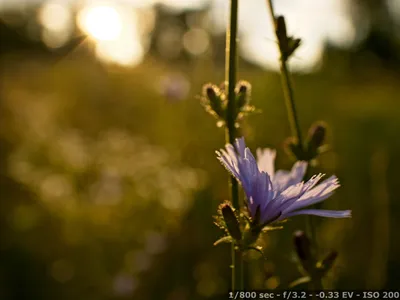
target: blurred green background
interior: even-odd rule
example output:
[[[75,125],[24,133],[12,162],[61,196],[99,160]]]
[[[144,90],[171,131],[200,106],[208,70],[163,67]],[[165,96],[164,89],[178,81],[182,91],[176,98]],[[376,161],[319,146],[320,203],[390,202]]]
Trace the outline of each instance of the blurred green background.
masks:
[[[198,103],[202,85],[208,82],[221,83],[224,77],[224,32],[210,25],[212,19],[224,24],[225,5],[215,4],[227,1],[113,1],[99,4],[74,1],[48,2],[0,1],[0,299],[144,299],[164,299],[171,300],[224,298],[230,283],[230,246],[213,247],[212,243],[222,235],[211,219],[218,205],[228,197],[227,174],[215,157],[215,150],[224,146],[224,133]],[[400,288],[400,238],[398,234],[400,211],[399,173],[400,91],[399,1],[346,1],[346,10],[335,13],[353,27],[352,42],[344,47],[329,41],[322,35],[312,43],[304,42],[305,49],[313,49],[294,58],[294,81],[300,120],[304,134],[314,121],[325,120],[330,126],[328,141],[333,150],[322,156],[315,171],[338,175],[343,187],[322,205],[325,209],[353,209],[353,219],[316,219],[319,244],[324,254],[333,249],[339,250],[339,259],[324,284],[333,288]],[[283,152],[283,140],[290,135],[278,73],[273,70],[274,53],[261,52],[276,47],[270,27],[259,37],[260,49],[253,48],[251,32],[263,32],[264,28],[244,22],[239,41],[241,51],[239,77],[252,83],[252,103],[263,112],[246,118],[241,130],[252,150],[258,147],[272,147],[278,150],[277,168],[288,169],[292,163]],[[289,283],[299,277],[292,245],[292,235],[295,229],[305,229],[305,217],[296,217],[286,223],[283,230],[270,232],[263,240],[268,261],[263,261],[256,252],[245,257],[251,272],[246,278],[249,289],[285,289]],[[295,6],[285,3],[288,13],[321,17],[319,9],[301,11],[301,0]],[[258,7],[249,1],[240,8],[252,19]],[[315,36],[316,23],[308,26],[307,36]],[[249,49],[264,57],[262,61],[249,54]],[[335,18],[332,33],[342,28]],[[295,32],[303,26],[295,24],[288,28]],[[346,39],[351,33],[341,32],[341,40]],[[124,18],[123,12],[131,12],[131,18]]]

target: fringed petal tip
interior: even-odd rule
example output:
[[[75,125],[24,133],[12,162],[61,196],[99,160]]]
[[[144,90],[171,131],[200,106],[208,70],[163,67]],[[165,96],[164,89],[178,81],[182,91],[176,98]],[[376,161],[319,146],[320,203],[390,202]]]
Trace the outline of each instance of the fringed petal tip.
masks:
[[[345,212],[345,213],[343,217],[344,218],[352,218],[352,210],[347,210],[343,212]]]

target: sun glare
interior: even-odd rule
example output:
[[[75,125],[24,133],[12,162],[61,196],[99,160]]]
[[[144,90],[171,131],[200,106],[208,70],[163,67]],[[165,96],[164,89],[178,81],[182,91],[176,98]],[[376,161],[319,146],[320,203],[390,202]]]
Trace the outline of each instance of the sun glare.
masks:
[[[39,20],[42,25],[47,28],[54,31],[63,31],[70,28],[72,24],[72,16],[70,11],[68,7],[59,3],[55,2],[46,2],[41,8],[39,12]]]
[[[311,72],[317,70],[321,65],[325,47],[327,42],[338,47],[347,48],[355,44],[360,34],[360,29],[354,27],[349,17],[350,5],[348,0],[295,0],[281,0],[275,2],[275,14],[284,15],[286,20],[287,29],[290,35],[302,38],[302,45],[296,52],[290,63],[292,70],[298,72]],[[267,69],[279,70],[279,56],[269,13],[265,0],[240,1],[238,26],[241,54],[248,60]],[[210,25],[213,30],[221,33],[225,31],[230,3],[226,0],[215,0],[211,2]]]
[[[138,41],[130,40],[119,40],[116,42],[111,43],[109,42],[99,42],[96,48],[96,53],[99,58],[107,62],[115,63],[124,66],[129,66],[136,65],[142,60],[144,53],[143,48]]]
[[[38,19],[42,26],[42,30],[41,35],[43,42],[50,48],[58,48],[66,44],[70,38],[72,34],[73,30],[73,16],[71,10],[69,6],[56,1],[54,2],[50,1],[43,4],[38,12]]]
[[[92,39],[95,45],[95,52],[98,58],[105,62],[116,64],[123,66],[132,66],[136,65],[142,61],[145,52],[143,48],[141,37],[139,31],[137,14],[134,8],[130,7],[127,10],[127,7],[110,3],[105,5],[104,2],[100,4],[92,4],[83,8],[78,16],[78,23],[82,30],[88,34]]]
[[[109,41],[116,40],[120,37],[123,27],[120,13],[114,7],[106,5],[101,5],[97,6],[89,6],[82,10],[78,17],[78,22],[82,30],[84,31],[93,38],[100,41]]]

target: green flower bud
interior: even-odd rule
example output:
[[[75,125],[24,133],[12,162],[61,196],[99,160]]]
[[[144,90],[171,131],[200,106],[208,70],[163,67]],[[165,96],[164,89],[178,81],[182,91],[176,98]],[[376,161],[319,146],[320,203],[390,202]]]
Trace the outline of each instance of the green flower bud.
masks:
[[[240,110],[244,107],[249,104],[250,100],[251,90],[251,85],[249,82],[245,81],[239,81],[236,86],[235,89],[236,98],[237,104],[238,109]]]
[[[317,269],[321,271],[323,275],[331,269],[338,256],[338,252],[336,251],[331,251],[326,257],[319,262],[317,264]]]
[[[324,122],[317,122],[311,126],[308,135],[308,144],[313,147],[317,148],[323,145],[326,136],[327,126]]]
[[[302,148],[297,139],[298,138],[292,137],[290,137],[286,139],[284,143],[284,149],[288,156],[289,156],[296,160],[306,160]]]
[[[223,102],[222,97],[223,99],[223,94],[219,88],[216,85],[212,84],[207,84],[203,86],[203,105],[205,106],[206,110],[213,114],[217,116],[222,117],[224,113]]]
[[[277,16],[275,19],[276,32],[279,40],[280,45],[285,46],[287,46],[287,32],[285,20],[283,16]]]
[[[287,57],[290,57],[300,45],[301,43],[301,39],[297,38],[288,37],[288,48]]]
[[[232,209],[232,208],[228,203],[224,203],[221,207],[221,212],[224,220],[226,224],[226,227],[231,237],[237,241],[239,241],[242,239],[242,235],[239,222],[235,214]]]
[[[301,41],[301,39],[291,37],[287,35],[287,30],[285,20],[283,16],[278,16],[275,20],[276,32],[282,57],[280,58],[284,61],[287,61],[288,59],[295,51],[300,45]]]
[[[314,259],[312,251],[312,246],[310,241],[306,234],[302,231],[296,231],[294,234],[294,244],[296,253],[299,259],[299,261],[304,270],[308,273],[312,272],[314,263]]]
[[[325,141],[326,134],[327,128],[326,124],[323,122],[315,122],[310,128],[308,134],[306,143],[308,159],[311,160],[317,158],[317,157],[320,152],[320,150],[323,145]]]
[[[306,261],[310,260],[312,256],[311,253],[311,243],[309,239],[306,234],[302,231],[296,231],[294,235],[294,243],[297,255],[301,261]]]

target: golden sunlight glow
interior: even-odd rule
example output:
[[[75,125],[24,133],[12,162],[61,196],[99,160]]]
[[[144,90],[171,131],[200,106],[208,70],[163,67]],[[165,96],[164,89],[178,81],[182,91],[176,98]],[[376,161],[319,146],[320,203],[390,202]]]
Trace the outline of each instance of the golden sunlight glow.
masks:
[[[40,23],[47,29],[54,31],[62,31],[68,29],[72,26],[72,15],[70,9],[64,5],[56,2],[46,2],[41,8],[38,15]]]
[[[200,28],[192,28],[184,34],[183,39],[183,45],[186,50],[193,55],[200,55],[207,51],[209,47],[210,43],[210,39],[208,33],[204,30]]]
[[[107,62],[114,63],[124,66],[128,66],[137,65],[143,59],[144,51],[142,45],[137,41],[131,39],[125,40],[121,40],[123,39],[113,42],[98,42],[96,49],[96,53],[99,58]]]
[[[105,41],[117,40],[120,36],[123,28],[123,25],[120,14],[114,6],[108,5],[95,5],[84,8],[79,14],[78,17],[78,23],[82,30],[96,40]]]
[[[302,38],[302,45],[296,52],[290,62],[291,70],[299,72],[310,72],[318,69],[321,65],[325,47],[327,42],[338,47],[345,48],[353,46],[359,41],[360,29],[354,27],[349,17],[350,5],[348,0],[298,0],[294,1],[288,0],[275,1],[275,14],[285,16],[287,27],[289,34]],[[240,1],[239,16],[239,45],[242,55],[249,61],[269,69],[279,69],[279,57],[271,20],[265,0]],[[210,26],[212,30],[219,32],[225,32],[229,9],[227,0],[215,0],[211,2],[210,20]]]
[[[72,13],[69,7],[61,3],[55,2],[47,2],[42,5],[38,13],[38,19],[42,26],[42,30],[41,35],[42,41],[50,48],[58,48],[64,45],[68,42],[72,33],[73,29],[73,18]]]
[[[61,32],[44,29],[42,32],[41,36],[42,40],[46,45],[47,47],[52,48],[59,48],[63,46],[69,41],[70,37],[70,31],[61,31]]]
[[[82,30],[88,34],[93,40],[95,44],[96,54],[98,58],[108,63],[112,63],[124,66],[132,66],[136,65],[142,61],[145,51],[143,47],[139,28],[137,15],[135,9],[129,6],[120,6],[116,4],[102,2],[101,4],[92,4],[82,9],[78,16],[78,23]]]

